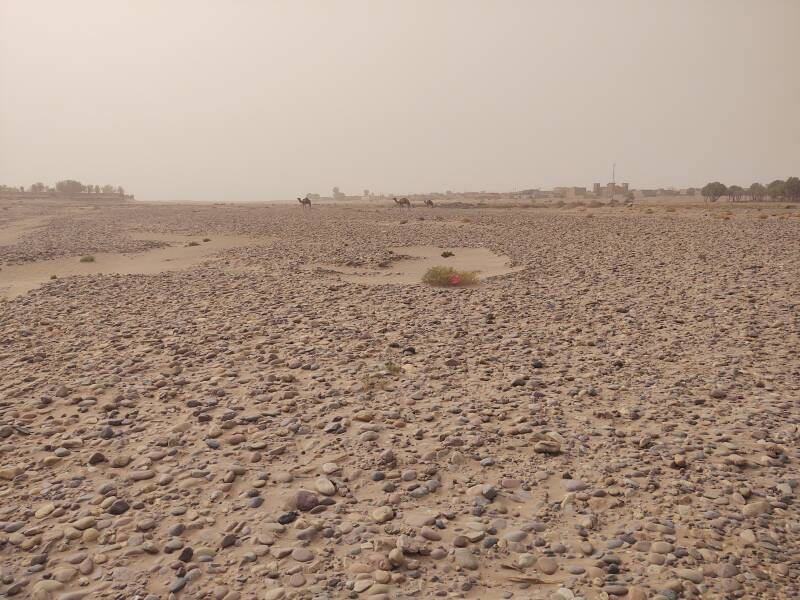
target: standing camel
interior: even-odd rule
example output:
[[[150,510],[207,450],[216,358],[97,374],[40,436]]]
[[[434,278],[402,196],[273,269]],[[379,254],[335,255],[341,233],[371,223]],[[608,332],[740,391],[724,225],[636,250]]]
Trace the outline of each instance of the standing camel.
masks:
[[[311,208],[311,201],[307,196],[304,198],[297,198],[298,202],[302,205],[302,208]]]
[[[401,207],[405,207],[410,209],[413,207],[408,199],[404,197],[400,199],[394,198],[394,202]]]

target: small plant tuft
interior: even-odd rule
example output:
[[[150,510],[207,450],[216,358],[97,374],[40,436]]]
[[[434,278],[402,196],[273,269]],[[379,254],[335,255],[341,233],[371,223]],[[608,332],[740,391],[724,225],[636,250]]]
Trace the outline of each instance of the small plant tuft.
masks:
[[[444,258],[448,258],[454,256],[454,253],[450,251],[445,251],[441,253],[441,256]]]
[[[79,262],[84,263],[91,263],[95,262],[95,257],[92,255],[87,255],[80,258]]]
[[[376,390],[383,390],[387,388],[387,383],[385,379],[377,375],[371,374],[365,374],[360,381],[362,388],[365,392],[370,392]]]
[[[200,242],[192,241],[188,243],[187,246],[192,247],[201,245],[198,243]]]
[[[480,282],[476,272],[466,271],[459,271],[451,267],[441,266],[435,266],[429,268],[423,276],[422,281],[428,285],[440,287],[457,287],[475,285]]]
[[[392,376],[398,376],[402,370],[401,366],[391,361],[387,361],[384,366],[385,370],[389,372]]]

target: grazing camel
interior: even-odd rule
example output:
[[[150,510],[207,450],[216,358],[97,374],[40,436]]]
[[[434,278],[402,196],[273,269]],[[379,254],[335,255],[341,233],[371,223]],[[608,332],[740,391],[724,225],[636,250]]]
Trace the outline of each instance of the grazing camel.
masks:
[[[412,206],[410,202],[407,197],[406,199],[405,197],[400,199],[394,198],[395,203],[402,207],[412,208]]]
[[[434,203],[432,199],[427,198],[424,200],[424,204],[428,207],[434,207]]]
[[[298,202],[302,205],[302,208],[307,208],[305,207],[311,208],[311,201],[307,196],[304,198],[297,198]]]

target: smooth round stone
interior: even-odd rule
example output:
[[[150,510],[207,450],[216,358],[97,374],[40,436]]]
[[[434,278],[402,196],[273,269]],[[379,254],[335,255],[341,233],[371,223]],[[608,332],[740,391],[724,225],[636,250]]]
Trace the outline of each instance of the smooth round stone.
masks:
[[[696,584],[700,584],[704,579],[702,572],[690,569],[676,569],[676,573],[680,579],[684,579]]]
[[[566,491],[571,492],[576,492],[584,490],[589,486],[586,483],[580,480],[576,479],[562,479],[562,484]]]
[[[586,572],[585,568],[579,565],[569,565],[565,568],[567,572],[573,575],[580,575]]]
[[[323,473],[326,475],[331,475],[339,471],[340,469],[339,465],[335,463],[324,463],[321,468]]]
[[[315,493],[305,490],[299,490],[295,495],[295,504],[298,510],[302,512],[307,512],[313,509],[320,503]]]
[[[143,519],[137,522],[136,526],[138,530],[143,531],[147,531],[154,528],[156,524],[154,519],[146,518],[148,519]]]
[[[304,547],[300,547],[294,549],[291,553],[291,557],[295,560],[299,562],[309,562],[314,558],[314,554],[308,549]]]
[[[336,488],[334,484],[326,477],[320,477],[315,480],[315,484],[314,484],[316,491],[325,496],[333,496],[336,492]]]
[[[667,554],[673,551],[673,545],[667,542],[661,541],[657,541],[650,544],[650,552],[661,554]]]
[[[558,570],[558,564],[553,558],[547,557],[542,557],[537,560],[537,566],[538,570],[545,574],[550,575],[554,573]]]
[[[621,585],[607,585],[603,587],[603,591],[612,596],[624,596],[628,594],[628,590],[627,586]]]
[[[357,593],[361,593],[365,591],[370,588],[373,584],[375,580],[369,579],[360,579],[355,582],[353,590]]]
[[[527,532],[519,530],[512,530],[505,533],[503,537],[508,541],[515,542],[520,542],[524,540],[527,536]]]
[[[517,565],[521,568],[527,568],[531,566],[536,562],[536,557],[532,554],[527,553],[523,553],[518,556],[516,561]]]
[[[391,507],[385,506],[381,506],[373,510],[371,514],[372,518],[378,523],[383,523],[388,521],[394,518],[394,511]]]
[[[94,526],[96,523],[96,519],[93,517],[87,517],[89,516],[79,519],[71,524],[73,528],[80,530],[84,530]]]
[[[636,586],[629,586],[628,591],[627,600],[647,600],[647,592],[643,588]]]
[[[46,503],[36,510],[35,515],[36,518],[42,518],[48,515],[55,510],[55,504],[51,503]]]

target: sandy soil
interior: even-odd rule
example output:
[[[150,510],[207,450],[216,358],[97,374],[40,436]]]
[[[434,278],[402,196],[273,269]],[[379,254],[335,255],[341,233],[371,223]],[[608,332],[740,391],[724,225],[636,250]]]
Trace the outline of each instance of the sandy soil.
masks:
[[[193,266],[224,249],[234,248],[254,243],[254,239],[244,236],[217,236],[213,239],[196,236],[156,235],[139,234],[131,236],[132,239],[163,242],[171,245],[143,252],[126,254],[116,253],[102,253],[86,255],[85,259],[91,257],[91,263],[72,256],[17,264],[5,267],[0,273],[0,297],[13,297],[24,293],[52,279],[85,275],[105,274],[109,275],[154,274],[183,269]]]
[[[397,284],[406,285],[422,285],[422,277],[429,268],[437,266],[448,266],[460,271],[475,272],[481,281],[519,271],[523,267],[512,267],[508,258],[494,253],[486,248],[440,248],[432,246],[409,246],[389,248],[395,256],[376,269],[369,269],[332,265],[319,265],[315,272],[320,273],[339,274],[342,281],[371,285]],[[444,251],[452,252],[453,256],[442,257]]]
[[[0,302],[0,595],[38,599],[435,598],[796,598],[800,593],[800,516],[797,505],[800,450],[800,209],[779,205],[701,206],[666,201],[647,205],[521,209],[401,209],[374,206],[156,205],[0,204],[0,281],[36,280]],[[458,267],[502,271],[475,288],[441,289],[416,284],[416,274],[442,248],[454,250]],[[374,272],[392,283],[347,281]],[[78,263],[84,254],[95,254],[96,263]]]

